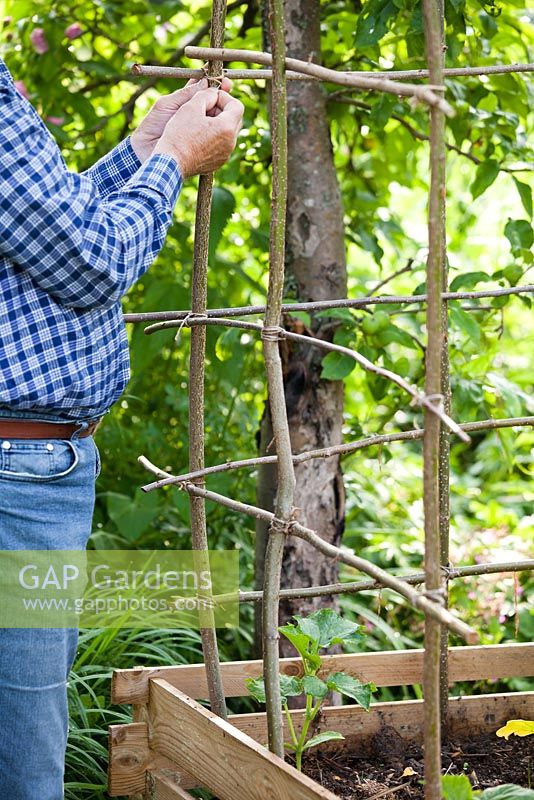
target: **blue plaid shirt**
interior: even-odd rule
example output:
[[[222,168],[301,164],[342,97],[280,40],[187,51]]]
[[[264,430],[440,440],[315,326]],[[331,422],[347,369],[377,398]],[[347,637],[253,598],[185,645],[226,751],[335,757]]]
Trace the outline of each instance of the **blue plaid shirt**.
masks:
[[[0,58],[0,410],[47,412],[76,419],[89,419],[103,414],[121,396],[129,377],[128,347],[120,299],[152,263],[162,246],[181,187],[181,178],[176,162],[168,155],[154,155],[141,165],[127,139],[84,174],[69,173],[57,145],[35,110],[18,92],[4,63]]]

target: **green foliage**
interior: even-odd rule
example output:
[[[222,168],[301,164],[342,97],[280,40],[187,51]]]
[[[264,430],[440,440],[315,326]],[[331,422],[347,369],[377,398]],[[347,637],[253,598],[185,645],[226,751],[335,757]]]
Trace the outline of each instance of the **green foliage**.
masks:
[[[478,797],[482,800],[534,800],[534,791],[511,784],[504,784],[500,786],[489,788],[483,791],[477,791],[473,790],[470,782],[466,775],[459,775],[455,776],[444,776],[442,779],[443,794],[444,800],[473,800]]]
[[[318,674],[324,664],[319,651],[335,645],[341,645],[349,649],[360,643],[363,639],[361,626],[339,615],[330,608],[323,608],[305,617],[295,616],[293,622],[279,628],[280,632],[290,641],[301,657],[304,674],[302,678],[279,675],[279,681],[281,698],[292,740],[284,745],[287,749],[295,753],[296,765],[300,771],[302,764],[302,754],[307,750],[324,742],[344,738],[339,732],[327,731],[308,738],[308,731],[330,692],[334,691],[352,699],[365,710],[369,710],[372,692],[377,689],[371,684],[363,684],[358,680],[342,672],[336,672],[319,679]],[[304,695],[305,701],[304,718],[300,732],[296,734],[287,702],[287,697]],[[254,699],[261,703],[266,700],[264,678],[246,679],[247,688]]]

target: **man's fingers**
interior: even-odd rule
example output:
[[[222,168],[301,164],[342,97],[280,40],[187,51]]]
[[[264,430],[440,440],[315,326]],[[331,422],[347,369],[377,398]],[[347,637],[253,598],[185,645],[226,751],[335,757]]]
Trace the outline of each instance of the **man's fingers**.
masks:
[[[219,91],[218,96],[217,105],[221,112],[218,116],[219,120],[227,119],[232,121],[236,125],[240,125],[244,111],[244,106],[240,101],[223,91]]]
[[[206,89],[208,84],[206,79],[191,79],[184,87],[173,92],[168,95],[164,95],[159,98],[157,102],[158,107],[163,110],[172,111],[176,111],[187,102],[198,92]]]
[[[229,78],[225,77],[224,76],[221,81],[220,89],[226,93],[230,93],[232,89],[233,85],[233,83]]]
[[[195,93],[190,100],[188,100],[187,105],[191,107],[196,106],[197,110],[207,115],[217,106],[219,93],[217,89],[213,88],[206,88]]]

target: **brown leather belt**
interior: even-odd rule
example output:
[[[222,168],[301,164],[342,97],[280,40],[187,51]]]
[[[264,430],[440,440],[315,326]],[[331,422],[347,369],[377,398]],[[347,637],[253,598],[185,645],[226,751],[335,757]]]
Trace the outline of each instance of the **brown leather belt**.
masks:
[[[78,433],[80,427],[80,423],[52,423],[19,418],[0,418],[0,439],[71,439],[73,435],[77,433],[78,438],[84,438],[92,435],[100,423],[100,419],[89,423],[88,427]]]

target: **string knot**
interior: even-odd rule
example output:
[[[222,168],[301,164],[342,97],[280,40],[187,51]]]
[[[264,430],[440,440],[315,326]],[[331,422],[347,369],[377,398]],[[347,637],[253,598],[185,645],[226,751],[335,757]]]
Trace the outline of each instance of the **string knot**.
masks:
[[[280,534],[287,535],[290,533],[290,529],[293,523],[291,520],[283,520],[277,517],[273,517],[270,527],[270,533],[275,534]]]
[[[424,406],[431,406],[435,408],[439,411],[443,411],[444,402],[444,398],[443,394],[439,393],[435,393],[433,394],[423,395],[413,398],[411,405]]]
[[[175,343],[179,343],[180,336],[182,331],[185,326],[190,327],[190,321],[195,318],[206,318],[208,317],[207,313],[203,312],[195,312],[189,311],[185,316],[181,322],[179,326],[176,334],[174,338]]]
[[[441,606],[445,606],[447,598],[447,590],[443,587],[438,588],[430,590],[425,590],[421,592],[422,596]]]
[[[264,326],[261,331],[261,336],[262,340],[275,342],[283,340],[285,332],[283,328],[279,326]]]
[[[201,68],[204,76],[208,81],[210,85],[214,84],[219,88],[221,87],[223,78],[225,77],[225,71],[223,70],[220,75],[215,76],[209,75],[209,70],[210,62],[206,62]]]

